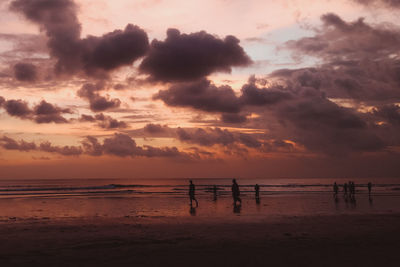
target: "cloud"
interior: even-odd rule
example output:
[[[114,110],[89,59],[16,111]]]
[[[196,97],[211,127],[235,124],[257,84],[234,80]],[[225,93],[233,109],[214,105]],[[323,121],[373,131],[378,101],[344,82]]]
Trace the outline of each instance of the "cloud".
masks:
[[[125,31],[118,30],[108,33],[100,37],[90,36],[83,40],[82,39],[84,53],[83,54],[84,68],[88,74],[95,73],[96,70],[101,69],[107,71],[117,68],[124,65],[131,65],[136,60],[144,55],[148,48],[148,38],[146,33],[136,25],[128,24],[124,30]]]
[[[380,118],[393,125],[395,125],[400,126],[400,105],[392,104],[390,105],[386,105],[379,107],[373,109],[372,113]]]
[[[82,142],[82,146],[60,146],[54,145],[48,141],[42,142],[38,145],[33,142],[27,142],[23,140],[17,141],[9,137],[4,136],[0,137],[0,147],[7,150],[15,150],[27,152],[30,151],[38,151],[57,154],[65,156],[79,156],[85,154],[93,156],[100,156],[105,154],[113,156],[124,157],[161,157],[187,159],[200,158],[198,154],[194,153],[188,153],[179,151],[176,147],[167,147],[137,146],[135,140],[125,134],[120,133],[116,133],[112,136],[104,139],[102,145],[95,136],[87,136]]]
[[[398,0],[351,0],[353,1],[360,4],[367,6],[383,6],[393,8],[399,8],[400,6],[400,1]]]
[[[83,152],[82,148],[79,146],[55,146],[50,143],[51,142],[45,141],[47,142],[44,142],[39,145],[39,150],[46,152],[60,154],[66,156],[78,156],[82,154]]]
[[[117,30],[107,33],[100,37],[90,36],[81,40],[81,25],[77,16],[77,6],[73,0],[16,0],[10,3],[10,9],[16,12],[22,13],[27,19],[39,25],[41,30],[47,35],[48,39],[47,45],[50,51],[50,55],[57,60],[55,67],[56,74],[73,74],[83,71],[88,75],[105,77],[109,71],[125,65],[130,65],[136,60],[145,54],[149,46],[146,32],[134,25],[128,24],[124,30]]]
[[[214,128],[210,128],[204,129],[200,128],[194,129],[189,129],[177,128],[176,132],[179,140],[183,142],[205,146],[221,145],[224,146],[231,146],[234,144],[241,144],[249,148],[261,148],[263,142],[259,141],[256,135],[252,135],[243,133],[234,133],[227,130],[228,129]]]
[[[277,86],[263,87],[259,88],[256,83],[254,76],[251,76],[247,84],[243,85],[241,89],[242,94],[240,97],[240,102],[244,105],[262,106],[267,105],[271,105],[291,98],[292,96],[290,91],[281,86],[275,85]]]
[[[139,69],[143,73],[149,74],[152,80],[165,82],[178,81],[193,81],[205,77],[214,72],[231,72],[231,68],[237,66],[237,67],[250,65],[252,61],[239,44],[239,40],[233,36],[228,36],[223,39],[220,39],[204,31],[188,34],[182,34],[176,29],[167,29],[167,37],[164,41],[152,40],[149,52],[140,65]]]
[[[18,99],[19,100],[8,100],[3,103],[3,107],[7,112],[9,115],[22,118],[27,118],[32,114],[32,110],[28,107],[28,103],[22,100]]]
[[[235,138],[233,134],[227,130],[223,130],[219,128],[205,130],[201,128],[198,128],[194,131],[189,131],[178,127],[177,131],[178,139],[181,141],[189,143],[198,144],[204,146],[211,146],[216,144],[227,145],[231,144],[235,142]]]
[[[87,122],[98,122],[98,126],[105,129],[128,128],[128,124],[123,121],[119,121],[115,119],[110,116],[105,115],[102,113],[98,114],[94,116],[82,114],[80,120],[80,121]]]
[[[77,156],[83,153],[81,147],[71,146],[53,146],[49,141],[44,142],[37,146],[34,142],[27,142],[23,140],[17,141],[13,139],[6,136],[0,137],[0,146],[5,149],[9,150],[28,151],[41,151],[60,154],[66,156]]]
[[[37,78],[37,73],[36,66],[32,64],[28,63],[18,63],[14,65],[14,74],[16,79],[20,81],[27,82],[32,82],[36,80]]]
[[[220,112],[235,113],[240,110],[239,100],[231,87],[226,85],[218,87],[208,80],[203,79],[195,82],[187,82],[175,84],[166,90],[161,90],[152,98],[161,100],[166,104],[170,106],[181,107],[190,107],[192,108],[210,112]]]
[[[176,147],[160,147],[146,146],[148,145],[142,147],[137,145],[134,139],[129,136],[125,134],[120,133],[116,133],[111,137],[105,138],[102,145],[98,142],[97,138],[89,136],[83,142],[83,146],[86,152],[91,155],[95,156],[99,156],[105,154],[112,155],[120,157],[133,157],[137,156],[148,157],[176,157],[185,158],[189,159],[194,157],[198,158],[198,156],[194,154],[187,153],[179,151]]]
[[[23,140],[17,141],[11,138],[4,136],[3,135],[0,139],[0,146],[8,150],[14,150],[25,151],[36,150],[37,148],[36,144],[32,142],[27,142]]]
[[[221,116],[221,118],[222,122],[227,123],[239,124],[243,123],[247,121],[247,117],[244,115],[233,113],[223,113]]]
[[[62,114],[67,113],[72,113],[71,109],[63,109],[54,105],[43,100],[38,104],[31,109],[29,108],[28,103],[20,99],[16,100],[11,99],[6,101],[3,97],[0,97],[0,107],[3,107],[10,116],[18,117],[22,119],[28,119],[33,121],[37,123],[49,123],[53,122],[56,123],[68,123],[68,120],[63,117]]]
[[[152,134],[156,134],[165,133],[167,131],[168,127],[160,125],[161,124],[156,124],[148,123],[150,124],[146,124],[144,128],[144,132]]]
[[[102,96],[97,92],[101,90],[102,90],[104,85],[100,84],[85,83],[77,92],[77,95],[80,97],[88,100],[90,105],[90,109],[95,112],[97,112],[104,111],[108,109],[117,108],[120,106],[121,102],[118,98],[114,98],[112,99],[108,96]]]
[[[67,113],[72,113],[72,111],[68,109],[63,109],[53,105],[49,103],[44,100],[42,100],[38,105],[34,107],[33,112],[35,116],[34,120],[35,120],[36,123],[52,123],[50,122],[59,123],[65,123],[69,122],[60,114]]]

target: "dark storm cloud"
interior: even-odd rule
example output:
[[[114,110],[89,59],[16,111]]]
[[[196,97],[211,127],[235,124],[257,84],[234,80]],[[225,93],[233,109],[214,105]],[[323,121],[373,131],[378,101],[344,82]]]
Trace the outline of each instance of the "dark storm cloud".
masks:
[[[11,10],[21,13],[29,20],[39,25],[42,31],[44,31],[49,39],[47,44],[50,51],[51,56],[57,60],[55,69],[58,74],[73,74],[83,70],[89,75],[100,76],[106,76],[106,72],[122,66],[132,64],[135,60],[144,55],[149,46],[147,34],[143,30],[136,26],[128,24],[124,30],[118,30],[105,34],[101,37],[89,36],[85,39],[81,39],[81,26],[77,17],[77,5],[71,0],[14,0],[10,6]]]
[[[173,85],[168,90],[161,90],[152,98],[161,100],[166,104],[170,106],[181,107],[190,107],[192,108],[210,112],[222,112],[235,113],[240,110],[239,100],[230,86],[223,86],[217,87],[208,80],[204,79],[194,82],[181,83]]]
[[[247,134],[243,133],[235,133],[231,132],[226,129],[221,129],[217,127],[215,128],[208,128],[204,129],[200,128],[194,129],[189,129],[177,128],[176,132],[178,139],[182,142],[200,145],[203,146],[211,146],[215,145],[230,146],[236,144],[241,144],[249,148],[261,148],[264,142],[259,141],[256,135]]]
[[[83,40],[82,41],[84,51],[83,56],[84,67],[88,73],[91,73],[93,69],[95,70],[99,68],[108,71],[123,65],[131,65],[136,60],[145,54],[148,48],[148,41],[147,34],[137,26],[128,23],[124,31],[118,30],[108,33],[100,37],[90,36]]]
[[[128,128],[128,124],[123,121],[119,121],[115,119],[110,116],[105,115],[102,113],[93,116],[89,115],[82,114],[80,120],[80,121],[87,122],[98,122],[98,126],[105,129]]]
[[[308,149],[314,151],[318,151],[334,155],[341,155],[353,151],[377,151],[385,148],[385,143],[363,119],[354,110],[341,107],[334,103],[322,97],[314,96],[315,97],[300,98],[281,106],[277,112],[276,115],[285,125],[292,135],[292,140],[303,145]]]
[[[395,125],[400,126],[400,106],[395,104],[391,104],[393,105],[385,105],[374,109],[372,113],[382,119],[391,124]]]
[[[90,105],[90,109],[95,112],[98,112],[103,111],[108,109],[117,108],[120,106],[121,102],[118,98],[109,99],[111,98],[107,96],[102,96],[97,92],[103,89],[103,85],[99,84],[96,84],[86,83],[77,91],[77,95],[83,98],[88,100]]]
[[[353,22],[347,22],[342,20],[337,14],[329,13],[322,16],[323,27],[315,36],[302,38],[298,40],[286,42],[288,47],[298,52],[316,56],[334,63],[350,64],[363,59],[382,59],[389,56],[393,53],[397,51],[400,44],[400,29],[392,25],[388,24],[372,26],[364,22],[363,17]]]
[[[19,99],[14,101],[13,99],[5,101],[4,98],[0,97],[0,107],[3,107],[10,116],[18,117],[22,119],[27,119],[32,120],[37,123],[52,123],[50,122],[59,123],[68,123],[68,120],[63,117],[62,114],[67,113],[72,113],[71,109],[63,109],[58,107],[43,100],[37,105],[30,109],[27,102]]]
[[[29,82],[35,81],[37,78],[37,73],[36,66],[32,64],[28,63],[18,63],[14,65],[14,74],[16,79],[20,81]]]
[[[290,92],[285,90],[285,88],[281,87],[274,88],[272,87],[267,88],[263,87],[259,88],[250,78],[248,83],[242,86],[240,99],[241,103],[245,105],[256,106],[260,106],[271,105],[291,98],[292,97]]]
[[[223,39],[220,39],[204,31],[188,34],[182,34],[176,29],[167,29],[167,37],[164,41],[152,40],[149,52],[140,65],[140,71],[150,75],[150,79],[163,82],[178,81],[189,81],[199,79],[217,71],[230,72],[232,67],[239,66],[246,66],[251,64],[251,60],[239,44],[240,41],[235,36],[228,36]]]
[[[204,146],[211,146],[216,144],[227,145],[231,144],[235,142],[235,138],[233,134],[227,130],[223,130],[219,128],[211,129],[207,129],[207,131],[201,128],[197,128],[196,130],[192,131],[186,130],[178,127],[177,131],[178,139],[183,142],[198,144]]]
[[[257,80],[252,75],[246,84],[242,86],[241,95],[237,96],[231,87],[227,85],[217,86],[210,81],[206,79],[193,82],[184,82],[174,84],[165,90],[161,90],[153,96],[153,99],[161,99],[166,105],[176,107],[187,107],[208,112],[222,113],[221,118],[222,122],[229,123],[243,123],[247,120],[245,115],[237,113],[246,108],[253,106],[270,106],[289,99],[293,97],[293,93],[290,88],[276,85],[268,87],[262,85],[265,81]]]
[[[348,23],[335,14],[327,14],[321,17],[324,24],[321,28],[317,29],[314,36],[287,42],[287,47],[293,50],[295,56],[306,55],[317,57],[321,60],[321,64],[315,67],[287,70],[278,70],[267,76],[282,87],[272,86],[279,91],[288,92],[290,97],[280,99],[268,112],[261,113],[260,121],[276,121],[273,127],[269,128],[269,134],[278,139],[283,137],[305,147],[307,150],[321,152],[332,155],[344,155],[352,152],[369,151],[381,151],[386,149],[390,146],[399,146],[400,142],[395,136],[395,129],[397,114],[397,104],[400,100],[400,61],[397,56],[400,46],[400,29],[393,25],[368,25],[362,18]],[[365,105],[376,106],[372,112],[365,112],[357,108]],[[347,103],[348,108],[343,107],[341,103]],[[381,120],[388,124],[381,125]]]
[[[223,113],[221,116],[221,118],[222,122],[227,123],[238,124],[243,123],[247,121],[247,117],[244,115],[233,113]]]
[[[244,144],[245,146],[253,148],[257,148],[261,147],[262,143],[260,142],[255,138],[251,135],[242,133],[240,133],[239,136],[240,143]]]
[[[21,13],[29,20],[38,24],[41,30],[45,32],[48,38],[48,45],[51,55],[58,60],[56,67],[57,71],[62,72],[72,72],[76,70],[76,67],[80,65],[79,59],[80,41],[81,26],[77,17],[77,5],[71,0],[17,0],[12,2],[10,6],[11,10]]]

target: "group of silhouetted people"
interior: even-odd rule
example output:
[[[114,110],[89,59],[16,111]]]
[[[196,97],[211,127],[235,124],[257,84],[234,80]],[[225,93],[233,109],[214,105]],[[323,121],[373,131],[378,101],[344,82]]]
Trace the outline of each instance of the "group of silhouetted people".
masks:
[[[233,200],[234,207],[237,207],[241,205],[242,201],[240,197],[240,189],[236,179],[233,179],[231,188]],[[193,207],[193,200],[196,204],[196,207],[198,207],[198,202],[195,196],[195,185],[194,185],[192,180],[190,180],[189,183],[189,192],[190,206]],[[255,189],[255,193],[256,203],[259,204],[260,202],[260,187],[257,183],[254,188]],[[216,201],[217,199],[217,187],[215,184],[212,189],[214,197],[213,200]]]
[[[349,198],[354,201],[355,201],[356,187],[354,181],[349,181],[348,183],[344,183],[343,186],[343,191],[345,199],[346,200]],[[333,187],[334,194],[334,198],[337,199],[338,194],[339,190],[339,187],[336,182],[334,182]],[[371,198],[372,184],[370,181],[367,185],[369,197]]]

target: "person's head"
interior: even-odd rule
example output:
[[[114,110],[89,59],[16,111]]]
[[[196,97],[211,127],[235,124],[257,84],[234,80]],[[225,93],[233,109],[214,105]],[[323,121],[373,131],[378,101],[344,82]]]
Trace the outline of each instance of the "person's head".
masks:
[[[188,181],[190,182],[190,184],[194,183],[191,181],[193,180]]]
[[[233,179],[232,182],[235,183],[236,183],[236,179]]]

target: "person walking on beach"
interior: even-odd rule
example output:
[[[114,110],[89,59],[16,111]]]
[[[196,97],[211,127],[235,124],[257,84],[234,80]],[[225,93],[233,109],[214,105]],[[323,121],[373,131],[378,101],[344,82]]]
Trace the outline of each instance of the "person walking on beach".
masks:
[[[242,202],[240,196],[239,198],[240,194],[240,191],[239,186],[236,181],[236,179],[233,179],[232,182],[233,182],[232,187],[232,194],[234,202],[234,206],[236,206],[237,201],[239,201],[241,205]]]
[[[368,189],[369,197],[371,195],[372,185],[372,184],[370,181],[368,184]]]
[[[194,200],[196,203],[196,207],[198,207],[198,202],[196,198],[195,197],[195,186],[192,181],[193,180],[190,180],[189,191],[190,202],[190,206],[192,206],[192,201]]]

